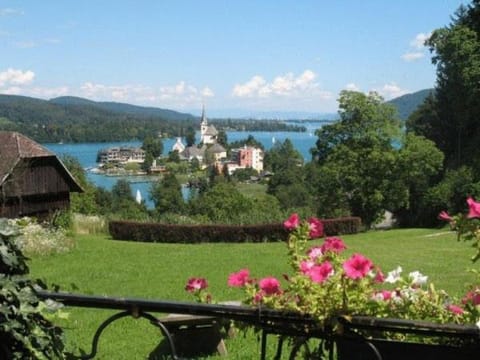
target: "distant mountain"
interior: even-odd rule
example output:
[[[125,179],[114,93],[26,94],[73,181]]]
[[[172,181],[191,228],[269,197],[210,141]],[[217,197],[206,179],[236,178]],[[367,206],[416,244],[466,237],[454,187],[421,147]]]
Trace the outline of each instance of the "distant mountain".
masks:
[[[84,106],[82,105],[90,106],[109,111],[126,114],[150,117],[159,117],[168,120],[193,120],[196,118],[191,114],[178,112],[173,110],[151,107],[146,107],[133,105],[124,103],[112,102],[98,102],[78,97],[68,96],[52,98],[49,102],[55,104],[65,106]]]
[[[97,102],[85,99],[73,97],[56,98],[49,101],[22,96],[8,95],[0,95],[0,130],[18,131],[40,142],[95,142],[122,141],[134,139],[142,139],[149,135],[154,136],[161,134],[172,136],[177,136],[183,133],[188,126],[195,126],[198,121],[193,115],[163,109],[147,108],[126,104]]]
[[[395,106],[397,109],[400,119],[405,121],[418,107],[420,105],[424,102],[425,98],[431,94],[435,89],[425,89],[413,93],[407,94],[391,100],[387,102]]]

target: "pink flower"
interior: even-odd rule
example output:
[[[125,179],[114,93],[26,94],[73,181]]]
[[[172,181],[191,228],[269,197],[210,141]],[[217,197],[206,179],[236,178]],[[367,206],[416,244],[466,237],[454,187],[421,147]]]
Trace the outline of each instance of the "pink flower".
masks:
[[[310,260],[311,261],[302,261],[300,264],[300,271],[304,274],[308,274],[313,267],[315,266],[315,262]]]
[[[480,218],[480,203],[474,201],[472,197],[468,197],[467,199],[467,203],[469,207],[469,212],[467,216],[469,218]]]
[[[268,277],[264,278],[259,281],[259,285],[260,289],[264,292],[265,295],[271,295],[278,294],[281,292],[280,287],[280,283],[276,278],[272,277]]]
[[[185,287],[185,290],[189,292],[194,293],[202,290],[207,288],[208,287],[208,283],[206,279],[204,278],[196,278],[194,277],[189,279]]]
[[[256,304],[257,304],[261,303],[265,295],[265,293],[262,289],[255,294],[255,295],[253,299],[253,303]]]
[[[316,265],[311,268],[307,274],[313,282],[318,283],[323,283],[329,276],[333,274],[333,268],[330,262],[326,261],[320,265]]]
[[[248,269],[242,269],[237,272],[229,275],[227,284],[231,287],[242,287],[246,285],[249,281],[249,277],[250,273]]]
[[[477,289],[473,291],[469,291],[462,300],[462,303],[465,304],[471,303],[472,304],[475,306],[480,305],[480,288],[477,288]]]
[[[323,252],[322,247],[318,246],[314,247],[313,247],[308,250],[307,254],[311,260],[315,261],[317,258],[323,255]]]
[[[321,248],[324,253],[328,251],[330,251],[338,254],[347,248],[342,239],[341,239],[337,237],[327,237],[324,243]]]
[[[315,218],[311,217],[313,218],[308,219],[309,229],[309,235],[310,239],[314,239],[319,238],[323,236],[323,224],[319,219]]]
[[[299,217],[297,213],[293,213],[283,224],[285,229],[290,230],[290,231],[295,229],[299,226],[300,222],[300,221]]]
[[[365,277],[373,267],[373,263],[367,258],[360,254],[355,254],[343,263],[343,268],[347,277],[353,279],[357,279]]]
[[[391,299],[392,297],[392,292],[387,290],[382,290],[381,293],[384,301],[387,301]]]
[[[379,269],[381,268],[376,268],[376,273],[374,278],[374,282],[377,283],[383,283],[385,280],[385,276],[381,270]]]
[[[449,222],[453,221],[453,218],[445,211],[441,211],[438,216],[438,220],[439,219],[443,221],[447,221]]]
[[[451,304],[452,305],[448,305],[447,308],[448,310],[457,315],[462,315],[464,312],[464,310],[459,306]]]

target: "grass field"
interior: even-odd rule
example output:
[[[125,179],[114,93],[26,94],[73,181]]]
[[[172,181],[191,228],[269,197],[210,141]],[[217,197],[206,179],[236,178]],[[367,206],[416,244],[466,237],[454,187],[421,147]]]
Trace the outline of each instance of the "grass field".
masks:
[[[228,274],[248,266],[253,276],[261,277],[269,275],[280,277],[289,270],[286,261],[286,248],[284,243],[254,244],[202,244],[198,245],[154,244],[114,241],[105,236],[78,236],[76,240],[76,249],[66,254],[32,258],[29,263],[32,277],[44,279],[47,283],[60,285],[62,290],[78,293],[156,299],[185,300],[191,299],[183,289],[187,279],[192,276],[202,276],[207,278],[216,301],[241,299],[240,290],[227,288],[226,281]],[[361,252],[370,258],[386,272],[400,265],[408,272],[418,270],[427,275],[439,288],[443,288],[452,294],[462,295],[467,283],[474,282],[474,276],[465,270],[474,267],[469,260],[473,250],[466,244],[457,242],[454,234],[445,230],[417,229],[378,231],[343,237],[350,253]],[[145,359],[160,340],[159,332],[145,321],[128,318],[115,323],[107,329],[101,340],[98,359]],[[91,339],[98,325],[112,313],[108,311],[69,308],[70,318],[64,323],[69,349],[81,348],[89,352]],[[248,359],[258,357],[259,346],[254,335],[246,337],[240,336],[228,341],[229,359]]]

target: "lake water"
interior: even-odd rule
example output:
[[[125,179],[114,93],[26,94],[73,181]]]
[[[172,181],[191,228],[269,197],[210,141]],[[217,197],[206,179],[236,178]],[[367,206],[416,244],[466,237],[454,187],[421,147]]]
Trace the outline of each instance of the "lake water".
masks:
[[[263,144],[266,150],[270,149],[274,144],[274,142],[282,142],[286,139],[289,138],[295,147],[302,155],[307,162],[311,160],[310,148],[314,147],[317,138],[314,134],[315,130],[321,124],[317,123],[306,123],[307,131],[302,133],[296,132],[269,132],[261,131],[257,132],[227,131],[227,137],[229,142],[246,139],[250,134]],[[117,146],[128,146],[137,147],[141,146],[141,141],[96,143],[60,144],[42,144],[47,148],[60,156],[63,154],[74,155],[85,169],[91,169],[97,166],[96,160],[98,151],[102,149]],[[140,190],[142,198],[146,200],[147,206],[151,207],[152,204],[148,197],[151,182],[147,179],[135,176],[107,176],[100,174],[96,174],[89,171],[87,174],[88,178],[97,186],[110,190],[118,179],[122,178],[129,181],[134,195]],[[162,139],[164,146],[164,154],[169,153],[176,139]],[[184,195],[189,191],[186,188]],[[200,138],[198,133],[196,139]]]

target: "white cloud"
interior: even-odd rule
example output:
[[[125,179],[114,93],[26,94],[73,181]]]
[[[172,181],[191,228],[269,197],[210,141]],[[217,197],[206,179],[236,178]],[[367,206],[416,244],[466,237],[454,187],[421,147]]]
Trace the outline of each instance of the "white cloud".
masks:
[[[16,69],[10,68],[0,73],[0,87],[12,85],[24,85],[28,84],[32,82],[35,76],[34,72],[30,70],[24,71]]]
[[[411,62],[422,58],[425,56],[424,52],[408,52],[402,55],[402,59],[406,61],[407,62]]]
[[[205,97],[214,97],[214,92],[208,87],[200,89],[183,81],[181,81],[176,84],[156,88],[140,85],[106,85],[97,83],[89,82],[84,83],[80,88],[78,95],[86,97],[95,100],[110,100],[146,104],[152,104],[158,106],[185,107],[200,104]]]
[[[425,47],[425,42],[431,37],[431,32],[429,33],[420,33],[416,35],[414,39],[410,41],[410,49],[400,57],[407,62],[412,62],[420,59],[425,57],[426,48]]]
[[[386,84],[379,90],[373,90],[378,92],[385,100],[389,100],[403,95],[408,93],[411,91],[404,89],[400,88],[395,82],[391,82],[391,83]]]
[[[290,72],[284,75],[275,77],[272,82],[267,82],[262,76],[258,75],[253,76],[250,80],[242,84],[236,84],[232,91],[232,95],[235,97],[246,98],[268,98],[277,96],[286,97],[319,96],[323,98],[326,97],[332,97],[330,93],[325,91],[321,91],[319,85],[316,81],[315,83],[316,75],[313,71],[307,69],[301,74],[297,76]]]
[[[233,95],[237,97],[248,97],[253,96],[256,94],[260,94],[261,92],[261,88],[265,86],[266,82],[263,77],[262,77],[258,75],[254,75],[251,80],[242,85],[235,85],[233,91]]]
[[[360,88],[354,83],[347,83],[349,84],[345,85],[345,90],[352,91],[360,91]]]
[[[416,35],[414,39],[410,42],[410,46],[417,49],[423,49],[425,46],[425,41],[426,41],[431,37],[432,33],[431,32],[429,33],[420,33]]]

